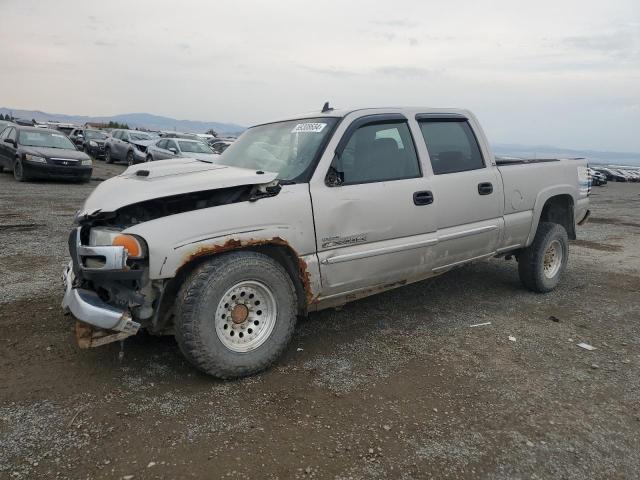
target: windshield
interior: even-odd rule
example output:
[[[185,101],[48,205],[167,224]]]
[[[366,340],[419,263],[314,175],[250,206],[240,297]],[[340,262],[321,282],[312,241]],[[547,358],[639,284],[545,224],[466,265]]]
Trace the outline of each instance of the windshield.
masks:
[[[321,149],[325,144],[334,126],[338,122],[338,118],[330,117],[303,119],[268,124],[250,128],[235,141],[224,153],[217,162],[224,165],[260,170],[278,173],[278,178],[282,180],[296,180],[311,167]]]
[[[107,136],[104,132],[96,131],[86,130],[84,134],[85,138],[90,139],[97,139],[102,140],[107,138]]]
[[[151,136],[145,133],[135,132],[130,132],[130,138],[133,140],[141,141],[148,140],[152,140]]]
[[[199,142],[194,142],[178,141],[179,147],[182,152],[198,153],[209,154],[213,154],[213,151],[207,146],[203,143]]]
[[[64,134],[47,131],[20,131],[18,141],[19,144],[24,146],[45,147],[64,149],[70,149],[75,150],[75,146],[73,144]]]

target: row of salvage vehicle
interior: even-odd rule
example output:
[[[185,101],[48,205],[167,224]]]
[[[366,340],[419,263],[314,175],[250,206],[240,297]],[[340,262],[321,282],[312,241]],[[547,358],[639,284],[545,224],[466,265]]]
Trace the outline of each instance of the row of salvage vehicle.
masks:
[[[132,165],[143,162],[179,158],[195,158],[199,160],[213,161],[233,142],[234,138],[204,138],[198,135],[169,132],[158,133],[124,129],[102,130],[93,128],[77,127],[64,125],[59,128],[20,125],[12,122],[0,121],[0,172],[6,169],[12,172],[16,181],[24,181],[41,178],[74,180],[84,182],[90,181],[93,168],[92,159],[103,159],[108,163],[119,161]]]

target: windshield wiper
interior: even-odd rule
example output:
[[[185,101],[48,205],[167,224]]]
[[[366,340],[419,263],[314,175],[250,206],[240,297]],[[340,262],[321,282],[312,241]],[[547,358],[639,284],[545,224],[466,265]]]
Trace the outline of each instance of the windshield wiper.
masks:
[[[278,181],[280,185],[293,185],[297,183],[293,180],[283,179],[279,179]]]

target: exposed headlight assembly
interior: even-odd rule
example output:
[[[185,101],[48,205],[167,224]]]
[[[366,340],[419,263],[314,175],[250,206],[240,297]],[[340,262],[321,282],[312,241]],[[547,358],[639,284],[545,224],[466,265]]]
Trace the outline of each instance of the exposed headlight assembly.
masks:
[[[84,166],[91,166],[92,164],[92,160],[90,159],[83,159],[81,163]]]
[[[124,247],[129,258],[137,259],[146,257],[147,251],[146,243],[138,236],[126,234],[122,234],[119,230],[112,228],[101,228],[99,227],[90,229],[90,235],[89,244],[92,246],[120,246]]]

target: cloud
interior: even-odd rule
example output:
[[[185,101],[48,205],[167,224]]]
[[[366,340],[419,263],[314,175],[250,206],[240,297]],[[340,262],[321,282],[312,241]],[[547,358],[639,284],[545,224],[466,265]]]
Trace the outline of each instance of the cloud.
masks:
[[[568,46],[581,50],[595,52],[619,59],[628,59],[637,62],[640,57],[640,26],[629,25],[606,33],[599,33],[588,35],[584,35],[570,36],[563,39],[563,43]]]
[[[324,67],[320,67],[304,65],[295,65],[299,68],[311,73],[341,78],[350,77],[354,77],[362,74],[354,71],[341,69],[334,67],[330,66]]]
[[[431,77],[440,73],[439,71],[419,67],[405,66],[383,66],[375,68],[375,73],[383,75],[392,76],[400,78],[416,78]]]
[[[93,42],[93,45],[100,47],[113,47],[117,46],[117,44],[113,42],[109,42],[101,40],[97,40]]]
[[[419,26],[419,23],[406,19],[390,19],[392,20],[376,21],[371,22],[372,24],[385,27],[400,28],[413,28]]]

